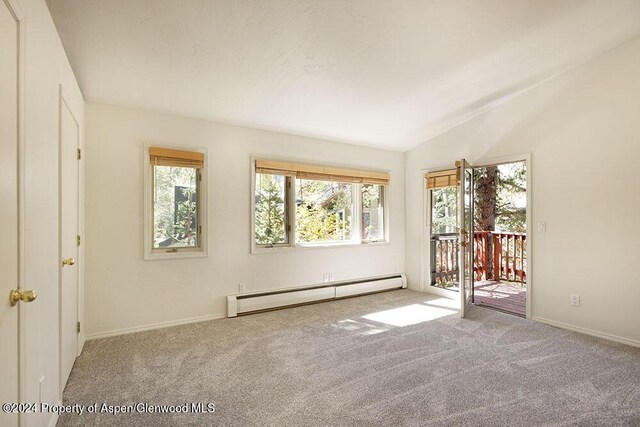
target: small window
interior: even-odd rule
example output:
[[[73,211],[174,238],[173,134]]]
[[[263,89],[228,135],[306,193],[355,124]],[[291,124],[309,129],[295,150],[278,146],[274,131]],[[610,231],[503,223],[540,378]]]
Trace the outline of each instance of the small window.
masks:
[[[385,241],[384,197],[384,186],[373,184],[363,184],[361,187],[362,201],[362,240],[366,242],[370,242]]]
[[[204,168],[204,153],[150,147],[149,154],[151,168],[150,172],[151,194],[150,201],[151,233],[149,237],[151,254],[174,254],[180,252],[193,252],[204,251],[202,219],[203,214],[202,179],[202,172]]]
[[[199,248],[198,227],[198,172],[197,168],[185,167],[161,166],[153,165],[154,197],[153,206],[154,218],[153,249],[174,248]]]
[[[282,175],[255,173],[255,210],[254,214],[255,228],[255,243],[259,245],[270,246],[277,245],[288,244],[288,232],[286,200],[287,196],[287,189],[289,185],[289,177]]]

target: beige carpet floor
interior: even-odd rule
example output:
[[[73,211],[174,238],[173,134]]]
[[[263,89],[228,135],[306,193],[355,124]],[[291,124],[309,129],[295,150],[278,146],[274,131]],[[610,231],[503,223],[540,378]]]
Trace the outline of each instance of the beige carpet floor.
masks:
[[[640,349],[633,348],[551,327],[476,306],[468,319],[460,319],[446,300],[406,290],[397,291],[231,319],[225,319],[87,342],[84,352],[77,360],[64,394],[64,404],[129,404],[174,405],[196,402],[215,404],[215,413],[161,414],[90,414],[61,416],[58,426],[113,425],[123,426],[298,425],[424,425],[523,426],[546,425],[619,425],[640,426]]]

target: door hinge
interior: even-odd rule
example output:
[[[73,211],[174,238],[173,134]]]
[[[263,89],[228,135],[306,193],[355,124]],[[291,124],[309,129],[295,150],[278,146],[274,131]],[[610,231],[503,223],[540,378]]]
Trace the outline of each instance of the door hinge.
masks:
[[[81,331],[81,323],[79,322],[77,322],[77,333],[80,333]]]
[[[81,149],[77,149],[77,159],[80,160],[81,160],[82,155],[81,154]]]
[[[81,244],[81,236],[79,235],[77,235],[77,246],[80,246]]]
[[[198,226],[198,233],[201,234],[202,232],[202,226],[200,226],[202,225]]]

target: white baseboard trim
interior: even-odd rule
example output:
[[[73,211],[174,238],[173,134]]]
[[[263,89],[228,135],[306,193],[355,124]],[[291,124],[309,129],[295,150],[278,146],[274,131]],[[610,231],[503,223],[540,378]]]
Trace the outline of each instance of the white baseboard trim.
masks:
[[[640,341],[610,334],[594,330],[573,325],[548,319],[536,316],[534,316],[530,319],[532,320],[552,326],[577,332],[596,337],[601,338],[631,346],[640,348]]]
[[[184,319],[175,321],[170,321],[134,327],[120,329],[94,333],[88,333],[85,338],[86,341],[97,339],[110,337],[152,330],[182,325],[226,318],[226,314],[212,314],[214,315],[209,315]]]

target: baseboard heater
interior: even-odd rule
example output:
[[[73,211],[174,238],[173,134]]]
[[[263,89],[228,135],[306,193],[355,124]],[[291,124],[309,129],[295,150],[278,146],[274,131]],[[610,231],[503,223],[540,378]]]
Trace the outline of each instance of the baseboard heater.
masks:
[[[288,288],[265,292],[239,294],[227,296],[227,317],[235,317],[240,315],[265,311],[299,305],[332,300],[402,288],[407,288],[406,277],[403,273],[394,275],[373,277],[353,280],[332,282],[302,287]]]

